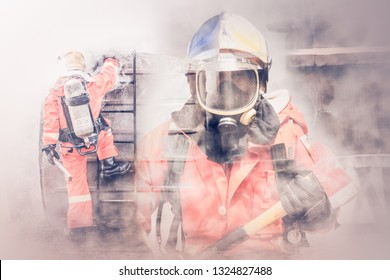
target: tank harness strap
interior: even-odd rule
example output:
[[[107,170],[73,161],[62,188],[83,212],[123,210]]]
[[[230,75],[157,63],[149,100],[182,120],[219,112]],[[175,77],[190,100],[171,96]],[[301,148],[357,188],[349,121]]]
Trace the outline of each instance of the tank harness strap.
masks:
[[[68,128],[63,128],[65,129],[60,129],[59,132],[59,138],[58,138],[60,142],[71,142],[72,138],[71,140],[71,134]]]
[[[84,94],[82,95],[73,97],[64,99],[67,106],[78,106],[88,104],[90,102],[90,98],[88,94]]]
[[[74,139],[69,129],[70,128],[59,129],[59,138],[58,138],[60,142],[70,142],[70,143],[74,142]],[[107,122],[102,115],[103,114],[99,114],[98,118],[95,120],[95,124],[97,131],[97,135],[100,131],[104,130],[107,130],[111,128],[108,124]]]
[[[178,236],[179,226],[181,231],[180,233],[182,245],[184,249],[185,238],[182,226],[182,212],[180,194],[180,177],[183,172],[186,161],[186,156],[188,149],[189,141],[181,131],[170,131],[168,136],[166,153],[168,166],[165,178],[164,185],[162,189],[163,194],[160,196],[160,200],[157,212],[156,225],[157,240],[161,246],[161,230],[162,210],[165,202],[169,202],[172,207],[171,209],[174,216],[171,225],[167,241],[167,248],[175,250],[178,243]]]
[[[103,130],[107,130],[111,128],[112,129],[107,122],[101,113],[100,113],[98,117],[95,121],[95,124],[98,130],[98,133]]]

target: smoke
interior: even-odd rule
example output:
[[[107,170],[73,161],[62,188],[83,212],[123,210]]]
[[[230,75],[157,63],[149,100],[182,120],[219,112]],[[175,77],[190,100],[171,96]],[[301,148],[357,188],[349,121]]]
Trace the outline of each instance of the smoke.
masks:
[[[387,45],[390,41],[385,29],[389,26],[388,1],[350,0],[336,1],[288,0],[251,0],[185,1],[177,0],[155,1],[149,0],[137,1],[115,0],[109,2],[101,0],[97,1],[41,1],[7,0],[0,3],[1,68],[2,106],[0,113],[3,133],[1,139],[2,154],[0,184],[0,236],[1,258],[34,258],[44,255],[51,259],[57,257],[43,253],[44,248],[31,247],[28,253],[22,245],[30,243],[30,237],[36,234],[38,226],[46,225],[40,193],[38,157],[41,104],[58,74],[57,56],[69,49],[80,49],[86,53],[89,66],[103,53],[114,50],[130,54],[134,50],[173,56],[183,59],[186,55],[187,45],[195,31],[205,20],[223,11],[234,12],[248,19],[264,33],[273,61],[270,77],[270,91],[289,86],[294,99],[308,115],[311,130],[315,131],[317,124],[313,107],[315,101],[304,92],[286,67],[286,50],[296,48]],[[354,70],[344,70],[333,86],[335,97],[327,106],[334,111],[334,116],[340,123],[342,138],[336,145],[336,149],[342,151],[345,144],[354,152],[388,152],[389,148],[382,135],[389,135],[389,121],[386,115],[386,107],[388,96],[387,68],[366,69],[362,67]],[[186,85],[181,75],[174,78],[168,76],[153,82],[156,94],[155,98],[161,101],[167,93],[172,95]],[[162,117],[167,117],[172,107],[177,108],[178,100],[171,106],[160,107]],[[366,255],[362,252],[361,257],[387,256],[379,249]],[[157,125],[161,119],[154,117],[149,126]],[[187,91],[180,94],[179,103],[186,98]],[[171,81],[178,81],[181,86],[172,86]],[[378,238],[384,242],[390,243],[388,239]],[[145,116],[152,113],[146,110]],[[352,106],[356,110],[348,111]]]

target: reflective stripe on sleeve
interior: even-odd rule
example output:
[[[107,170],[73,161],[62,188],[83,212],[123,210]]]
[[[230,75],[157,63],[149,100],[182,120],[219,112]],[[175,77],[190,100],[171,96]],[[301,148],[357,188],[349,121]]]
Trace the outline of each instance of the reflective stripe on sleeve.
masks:
[[[58,140],[59,136],[59,133],[44,132],[43,135],[43,137],[47,138],[51,138],[52,139]]]
[[[91,200],[91,196],[89,193],[88,195],[84,195],[69,197],[68,201],[70,202],[68,203],[74,203],[90,201]]]

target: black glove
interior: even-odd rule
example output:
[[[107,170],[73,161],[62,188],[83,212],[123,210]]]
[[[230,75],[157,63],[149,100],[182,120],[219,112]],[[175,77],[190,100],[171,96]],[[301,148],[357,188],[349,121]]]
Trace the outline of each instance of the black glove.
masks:
[[[270,103],[262,97],[261,97],[258,102],[255,108],[257,112],[255,117],[249,127],[249,133],[251,142],[262,145],[268,145],[272,143],[276,137],[280,127],[279,119],[277,114]]]
[[[42,147],[42,152],[45,152],[49,163],[52,165],[55,165],[53,158],[60,159],[59,155],[55,149],[56,148],[56,144],[50,144],[52,145],[48,145],[43,148]]]
[[[320,183],[314,174],[311,172],[305,171],[307,172],[297,172],[293,179],[291,179],[287,185],[281,187],[280,198],[283,208],[291,219],[298,221],[302,229],[315,230],[323,227],[329,224],[329,223],[332,218],[332,213],[330,203],[328,198]]]

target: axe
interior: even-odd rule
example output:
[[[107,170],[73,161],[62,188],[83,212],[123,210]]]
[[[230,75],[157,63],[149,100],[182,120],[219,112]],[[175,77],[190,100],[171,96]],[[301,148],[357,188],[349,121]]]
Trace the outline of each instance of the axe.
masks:
[[[286,216],[287,212],[283,206],[282,201],[279,201],[270,208],[246,224],[234,230],[207,248],[199,254],[200,258],[206,259],[221,252],[225,251],[246,240],[270,224]],[[294,169],[294,161],[286,159],[285,155],[284,144],[279,144],[284,146],[272,147],[271,151],[274,161],[274,167],[276,171],[286,175]],[[329,199],[329,201],[331,208],[336,209],[346,204],[356,195],[357,191],[354,185],[351,183],[334,194]],[[287,183],[285,179],[281,179],[281,183],[285,184]]]
[[[64,175],[65,176],[67,181],[72,181],[72,176],[59,160],[57,158],[53,157],[53,160],[55,164],[58,168]]]

